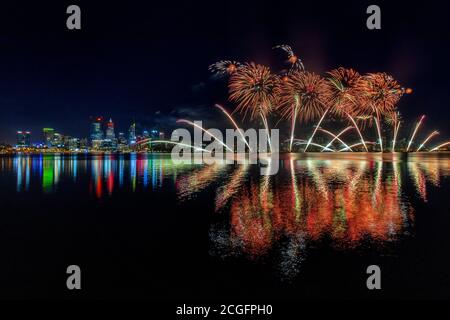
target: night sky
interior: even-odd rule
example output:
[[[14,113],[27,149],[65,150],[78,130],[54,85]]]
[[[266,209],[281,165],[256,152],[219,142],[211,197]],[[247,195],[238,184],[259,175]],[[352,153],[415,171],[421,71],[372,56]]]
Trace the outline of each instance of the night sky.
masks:
[[[392,74],[403,86],[414,88],[414,94],[402,98],[399,108],[405,119],[411,123],[423,113],[428,115],[424,128],[426,132],[438,128],[447,141],[450,136],[449,122],[450,92],[449,80],[450,68],[450,5],[448,1],[423,1],[419,4],[409,1],[336,1],[328,3],[321,1],[211,1],[206,2],[190,1],[164,1],[160,4],[128,1],[119,3],[83,1],[62,1],[50,5],[38,0],[31,5],[17,2],[3,3],[0,12],[0,142],[15,143],[15,131],[20,130],[32,130],[32,142],[40,141],[42,127],[52,127],[62,134],[87,138],[89,131],[89,116],[100,115],[114,120],[118,131],[125,131],[134,118],[143,128],[171,128],[177,118],[204,119],[208,126],[213,126],[222,118],[212,106],[216,101],[227,105],[225,82],[214,79],[208,71],[208,65],[222,59],[257,62],[277,66],[281,56],[270,48],[278,44],[290,44],[304,62],[307,69],[321,74],[338,66],[353,67],[361,73],[383,71]],[[66,29],[66,7],[71,4],[80,5],[82,14],[82,30],[73,31]],[[370,31],[366,27],[366,7],[371,4],[379,4],[382,12],[382,29]]]

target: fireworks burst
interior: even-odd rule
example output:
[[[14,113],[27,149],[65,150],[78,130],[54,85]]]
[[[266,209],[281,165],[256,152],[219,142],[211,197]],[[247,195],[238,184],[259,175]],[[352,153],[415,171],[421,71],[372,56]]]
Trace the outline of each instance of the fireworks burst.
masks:
[[[361,98],[364,92],[363,92],[361,83],[362,79],[360,74],[356,71],[352,69],[348,69],[340,67],[329,72],[328,73],[330,77],[328,79],[330,83],[330,99],[333,106],[332,112],[339,116],[345,115],[346,113],[355,114],[361,114],[357,107],[361,107]]]
[[[268,137],[269,149],[272,149],[269,132],[269,127],[267,117],[268,113],[274,108],[278,100],[280,89],[280,80],[278,76],[272,73],[268,67],[257,64],[253,63],[247,63],[238,69],[231,77],[229,83],[229,100],[238,103],[238,107],[234,110],[240,112],[246,117],[247,113],[250,113],[250,119],[254,119],[258,116],[260,116],[264,125]]]
[[[383,151],[383,147],[381,133],[381,116],[390,114],[395,112],[397,104],[404,92],[402,88],[393,77],[385,73],[370,73],[362,77],[362,81],[360,81],[360,88],[364,94],[363,99],[364,103],[361,109],[364,113],[370,113],[374,115],[376,121],[377,129],[381,151]]]
[[[328,83],[321,77],[313,73],[296,71],[291,74],[282,84],[282,88],[280,96],[280,108],[282,116],[292,119],[295,115],[297,109],[300,121],[308,122],[316,119],[321,116],[328,106],[330,93]]]
[[[280,89],[280,80],[276,75],[272,74],[269,68],[252,62],[245,64],[232,74],[229,84],[230,101],[238,103],[236,111],[244,113],[244,119],[249,112],[252,120],[259,115],[267,116],[268,113],[273,109],[278,97]]]
[[[276,45],[272,49],[281,49],[287,56],[288,71],[284,70],[278,73],[271,71],[268,66],[252,63],[240,63],[236,61],[224,60],[215,63],[209,66],[209,70],[217,75],[229,76],[229,100],[236,104],[235,110],[229,114],[222,106],[216,106],[224,113],[238,130],[238,126],[232,116],[236,112],[241,113],[244,120],[247,116],[252,120],[260,117],[269,138],[268,142],[270,150],[272,149],[269,133],[269,124],[268,117],[274,110],[279,118],[277,124],[283,119],[291,120],[289,152],[291,151],[294,141],[296,122],[306,123],[318,120],[309,139],[297,144],[305,144],[304,152],[308,150],[309,145],[313,145],[327,151],[337,151],[329,147],[336,141],[346,144],[339,137],[353,127],[359,135],[360,143],[349,145],[338,151],[351,150],[353,146],[364,146],[365,151],[369,152],[367,144],[379,145],[381,153],[384,145],[382,134],[387,124],[392,128],[392,144],[390,150],[395,153],[400,126],[404,126],[397,110],[397,105],[402,96],[412,94],[414,89],[401,86],[391,75],[381,72],[362,75],[353,69],[340,67],[327,72],[326,78],[310,72],[305,71],[304,65],[289,45]],[[330,113],[335,121],[340,119],[352,124],[337,135],[330,132],[321,127],[322,123]],[[333,140],[324,147],[312,141],[318,129],[332,136]],[[375,125],[378,143],[365,141],[363,134],[365,127]],[[423,116],[416,125],[408,144],[403,149],[409,151],[423,120]],[[419,146],[416,150],[420,151],[428,141],[439,133],[433,131]],[[449,144],[445,143],[431,150],[436,150]],[[241,138],[246,144],[250,148],[241,131]]]
[[[210,65],[208,68],[211,72],[219,76],[230,75],[234,73],[240,68],[241,64],[240,62],[227,60],[222,60]]]
[[[295,54],[292,49],[289,45],[278,45],[272,48],[273,49],[280,49],[284,51],[287,55],[288,56],[288,60],[287,60],[291,66],[288,73],[292,73],[294,71],[302,71],[306,70],[302,62]]]
[[[325,80],[318,75],[312,73],[300,71],[295,71],[282,82],[280,97],[280,108],[282,117],[291,118],[291,135],[290,148],[291,150],[294,137],[295,125],[297,117],[302,121],[306,122],[313,120],[321,115],[327,107],[327,103],[329,94],[329,87]]]
[[[378,115],[386,115],[395,112],[396,105],[402,96],[404,91],[398,83],[393,77],[385,73],[370,73],[362,77],[362,81],[359,82],[360,89],[364,94],[363,98],[365,103],[362,109],[368,113],[374,113]]]

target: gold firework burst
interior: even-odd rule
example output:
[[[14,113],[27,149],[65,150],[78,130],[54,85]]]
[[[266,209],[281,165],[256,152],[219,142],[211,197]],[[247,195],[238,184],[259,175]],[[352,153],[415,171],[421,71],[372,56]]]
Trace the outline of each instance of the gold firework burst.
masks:
[[[229,84],[230,101],[238,103],[236,111],[244,113],[244,118],[249,112],[251,120],[255,118],[259,115],[266,116],[276,105],[280,89],[280,81],[279,77],[272,73],[268,67],[261,65],[252,62],[243,65],[231,76]]]
[[[350,68],[350,69],[340,67],[328,72],[329,76],[328,80],[330,84],[330,95],[329,97],[332,107],[331,111],[338,116],[342,116],[346,113],[353,115],[360,115],[362,112],[361,108],[363,104],[362,98],[364,95],[363,87],[361,83],[362,79],[361,75],[356,71]]]
[[[329,106],[330,87],[325,79],[314,73],[298,71],[294,71],[290,76],[283,81],[280,96],[280,109],[283,117],[293,118],[298,114],[300,121],[308,122],[320,117]]]
[[[361,108],[367,113],[377,114],[377,116],[384,115],[395,112],[396,106],[405,91],[402,88],[393,77],[385,73],[370,73],[362,77],[362,78],[359,84],[360,88],[363,92],[363,99],[364,103]]]

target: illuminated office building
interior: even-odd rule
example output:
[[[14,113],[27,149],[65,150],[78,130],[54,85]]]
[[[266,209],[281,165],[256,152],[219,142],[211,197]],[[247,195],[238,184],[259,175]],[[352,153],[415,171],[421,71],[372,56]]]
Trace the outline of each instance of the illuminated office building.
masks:
[[[92,144],[94,145],[94,141],[101,141],[103,138],[102,126],[103,118],[101,117],[97,117],[95,118],[91,118],[90,136]]]
[[[113,141],[116,138],[114,130],[114,122],[113,124],[112,120],[111,118],[107,124],[106,135],[106,139]]]
[[[54,145],[51,144],[53,143],[54,135],[55,132],[53,128],[43,128],[43,136],[45,145],[50,148]]]
[[[87,138],[84,138],[80,139],[80,149],[85,150],[89,149],[88,148],[88,140]]]
[[[66,149],[72,151],[76,151],[80,149],[80,140],[79,138],[67,137],[63,140],[65,140],[64,145]]]
[[[31,133],[28,131],[17,131],[17,147],[30,147],[31,145]]]
[[[118,144],[121,145],[127,145],[127,140],[125,134],[126,133],[120,132],[118,134]]]
[[[128,150],[128,142],[126,136],[124,132],[120,132],[118,133],[117,144],[117,150],[124,152]]]
[[[56,132],[55,132],[53,136],[52,145],[53,147],[57,147],[59,148],[64,146],[64,136]]]
[[[136,138],[136,124],[134,123],[130,126],[128,134],[129,132],[128,141],[129,145],[133,145],[135,144],[137,139]]]

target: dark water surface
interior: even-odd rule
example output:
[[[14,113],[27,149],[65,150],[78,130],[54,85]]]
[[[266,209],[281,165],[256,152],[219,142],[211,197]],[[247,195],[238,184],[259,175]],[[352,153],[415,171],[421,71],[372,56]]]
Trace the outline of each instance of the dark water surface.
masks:
[[[450,298],[450,154],[418,154],[410,156],[348,153],[337,155],[324,154],[284,155],[280,161],[280,172],[274,176],[261,176],[258,165],[174,165],[168,155],[144,155],[65,156],[59,155],[0,157],[0,246],[1,250],[0,279],[0,298],[136,298],[189,299],[262,298],[271,299],[388,297],[393,298]],[[72,264],[80,265],[82,272],[82,291],[76,292],[66,290],[66,267]],[[372,264],[380,265],[382,273],[382,290],[375,292],[366,289],[366,267]]]

